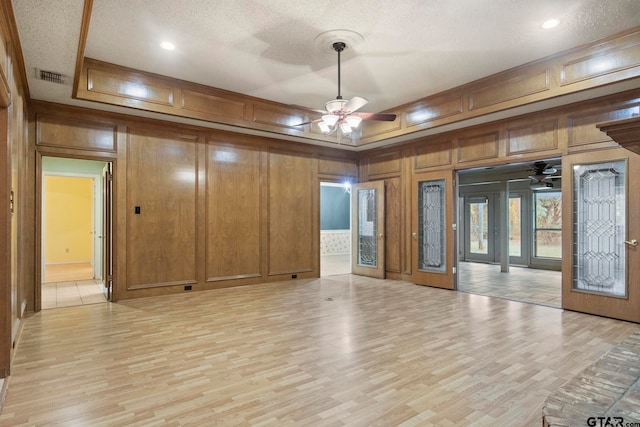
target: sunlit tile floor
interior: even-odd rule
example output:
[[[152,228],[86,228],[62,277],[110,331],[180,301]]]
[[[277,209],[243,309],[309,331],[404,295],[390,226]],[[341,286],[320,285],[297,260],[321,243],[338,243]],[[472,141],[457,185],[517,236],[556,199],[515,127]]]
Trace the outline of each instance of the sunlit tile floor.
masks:
[[[542,270],[511,266],[509,273],[501,273],[499,265],[465,262],[459,262],[458,290],[474,294],[484,295],[556,307],[561,307],[561,272],[557,271]]]
[[[519,301],[557,307],[561,307],[561,272],[557,271],[542,270],[511,266],[509,273],[500,273],[500,265],[466,262],[459,262],[458,290],[474,294],[504,298]],[[351,273],[351,260],[349,254],[340,254],[338,255],[321,255],[321,277]]]

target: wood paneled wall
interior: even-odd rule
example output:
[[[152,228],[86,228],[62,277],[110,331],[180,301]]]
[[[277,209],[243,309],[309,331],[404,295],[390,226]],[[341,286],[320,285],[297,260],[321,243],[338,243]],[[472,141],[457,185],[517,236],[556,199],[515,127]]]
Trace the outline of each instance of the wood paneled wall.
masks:
[[[265,236],[264,225],[267,219],[266,200],[266,190],[262,184],[267,154],[253,147],[231,146],[210,142],[207,147],[206,224],[206,281],[221,281],[233,279],[262,277],[264,272],[263,253],[265,249]]]
[[[114,295],[118,299],[183,292],[186,285],[199,290],[288,279],[319,277],[319,177],[355,181],[357,177],[357,161],[355,153],[242,135],[38,102],[34,102],[32,120],[37,131],[34,136],[34,146],[38,154],[111,160],[115,165],[115,244]]]
[[[164,286],[193,284],[198,283],[196,256],[198,230],[205,228],[198,220],[198,165],[197,136],[175,135],[165,132],[135,130],[128,131],[126,145],[127,168],[126,189],[126,210],[127,214],[126,233],[126,252],[127,290]]]
[[[411,205],[411,178],[413,174],[431,170],[459,170],[483,166],[494,166],[516,162],[525,162],[561,156],[582,151],[618,147],[617,143],[595,126],[608,121],[640,116],[640,90],[624,93],[558,108],[539,113],[446,133],[396,146],[361,153],[359,168],[361,181],[385,180],[386,194],[386,233],[387,277],[411,280],[411,247],[410,243]]]
[[[362,146],[389,138],[466,120],[509,109],[630,79],[640,79],[640,27],[610,37],[483,78],[444,92],[426,97],[416,94],[416,101],[389,109],[399,116],[394,122],[365,121],[362,125],[362,133],[357,145]],[[78,98],[122,106],[289,135],[335,143],[335,138],[323,136],[315,126],[294,126],[317,117],[317,113],[244,95],[118,66],[85,57],[76,89]],[[463,159],[474,153],[458,153]],[[472,142],[468,142],[475,149],[481,149]]]

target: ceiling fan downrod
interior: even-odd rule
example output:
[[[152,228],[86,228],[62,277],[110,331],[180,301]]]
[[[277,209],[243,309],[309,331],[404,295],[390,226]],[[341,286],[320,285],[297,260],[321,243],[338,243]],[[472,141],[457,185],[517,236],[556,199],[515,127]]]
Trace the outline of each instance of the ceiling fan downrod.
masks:
[[[341,92],[341,52],[346,48],[346,44],[343,42],[335,42],[332,46],[335,51],[337,52],[338,56],[338,94],[336,98],[337,99],[342,99]]]

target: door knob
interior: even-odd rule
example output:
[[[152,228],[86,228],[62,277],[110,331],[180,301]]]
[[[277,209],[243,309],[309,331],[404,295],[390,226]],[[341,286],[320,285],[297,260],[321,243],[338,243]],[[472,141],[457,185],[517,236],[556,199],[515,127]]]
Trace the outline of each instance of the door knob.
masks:
[[[636,239],[632,239],[624,242],[626,244],[633,247],[637,247],[638,245],[638,240]]]
[[[417,233],[413,232],[412,235],[413,239],[416,240],[417,240]]]
[[[378,236],[379,239],[382,239],[383,238],[383,234],[381,232]]]

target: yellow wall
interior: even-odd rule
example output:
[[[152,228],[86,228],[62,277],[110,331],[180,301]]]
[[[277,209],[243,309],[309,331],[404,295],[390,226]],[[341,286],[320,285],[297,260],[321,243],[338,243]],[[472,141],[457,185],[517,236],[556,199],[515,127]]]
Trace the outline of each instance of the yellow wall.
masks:
[[[93,246],[93,222],[92,218],[93,202],[93,180],[89,178],[52,176],[45,176],[45,221],[44,225],[45,263],[60,263],[88,261],[92,260]]]

